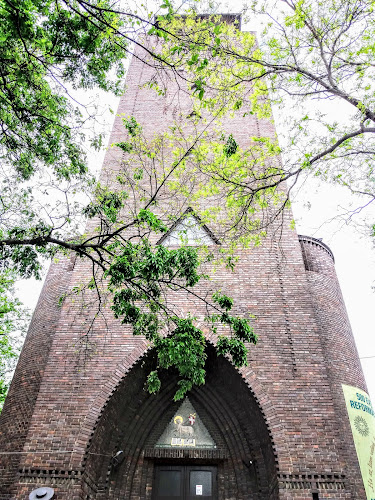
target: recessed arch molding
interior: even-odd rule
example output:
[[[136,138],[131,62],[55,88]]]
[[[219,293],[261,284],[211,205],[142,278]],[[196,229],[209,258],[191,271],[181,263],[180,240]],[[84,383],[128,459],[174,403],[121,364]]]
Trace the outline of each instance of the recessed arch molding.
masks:
[[[218,499],[259,500],[278,500],[277,458],[272,438],[263,413],[256,398],[240,374],[225,357],[217,356],[213,345],[207,344],[207,376],[205,385],[190,392],[189,398],[217,446],[216,450],[156,449],[155,444],[182,402],[173,402],[177,377],[171,372],[162,373],[162,390],[156,395],[151,395],[143,389],[146,377],[155,362],[153,351],[149,351],[135,363],[110,397],[101,412],[86,451],[83,466],[82,486],[85,500],[124,499],[151,500],[155,465],[162,463],[179,464],[217,464]],[[114,462],[112,458],[121,449],[121,463]]]

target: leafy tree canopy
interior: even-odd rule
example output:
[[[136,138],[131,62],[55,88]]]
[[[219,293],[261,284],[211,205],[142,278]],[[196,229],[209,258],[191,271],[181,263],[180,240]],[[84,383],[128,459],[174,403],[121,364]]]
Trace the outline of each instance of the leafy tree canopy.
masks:
[[[17,299],[14,298],[13,289],[15,281],[17,277],[11,270],[3,269],[0,273],[0,411],[1,411],[7,392],[12,372],[14,370],[20,350],[29,318],[28,312]]]
[[[375,24],[374,6],[372,1],[340,1],[284,0],[278,2],[262,0],[251,3],[247,10],[265,22],[258,46],[252,33],[240,31],[233,26],[220,23],[218,17],[200,17],[197,30],[194,11],[186,19],[178,18],[161,24],[168,32],[164,37],[168,43],[163,43],[163,56],[171,66],[188,68],[187,78],[193,91],[201,101],[201,107],[216,111],[231,108],[244,114],[255,113],[261,118],[271,118],[271,105],[281,124],[279,131],[281,136],[284,178],[303,177],[312,174],[334,183],[344,186],[363,197],[363,204],[373,203],[374,195],[374,181],[373,172],[375,121],[374,106],[375,93],[374,82],[374,48],[373,44]]]
[[[0,150],[2,160],[13,167],[21,179],[29,179],[41,164],[47,165],[59,179],[68,179],[80,176],[86,171],[85,159],[79,144],[79,131],[76,127],[80,124],[81,114],[64,89],[67,82],[77,87],[89,88],[96,86],[119,93],[124,72],[123,60],[126,55],[126,43],[116,44],[116,34],[111,34],[109,26],[113,23],[120,28],[122,20],[109,10],[101,10],[97,20],[90,19],[84,3],[49,0],[2,0],[0,4],[0,70],[1,74],[0,85]],[[110,2],[94,2],[104,9],[110,7]],[[116,73],[112,80],[109,76],[109,69]],[[71,120],[75,115],[76,123]]]
[[[231,299],[215,290],[202,292],[202,283],[213,260],[233,266],[235,246],[257,244],[289,204],[289,191],[282,184],[311,174],[345,186],[366,198],[365,205],[374,200],[373,156],[374,152],[374,21],[373,2],[360,0],[338,1],[287,0],[278,2],[254,1],[247,10],[268,19],[259,47],[253,34],[239,31],[235,23],[225,23],[216,15],[198,15],[199,1],[182,16],[179,7],[167,0],[154,12],[138,11],[107,0],[0,0],[0,72],[0,150],[2,169],[0,240],[1,257],[20,277],[39,276],[43,258],[72,251],[92,264],[91,280],[71,292],[80,293],[86,289],[98,295],[98,315],[109,299],[115,315],[133,326],[134,333],[144,335],[156,346],[159,368],[175,367],[181,376],[177,399],[194,385],[204,382],[204,337],[193,316],[180,318],[167,298],[180,291],[198,297],[205,306],[207,327],[220,334],[230,330],[231,336],[219,340],[219,352],[229,353],[237,366],[247,361],[244,343],[257,341],[247,319],[231,315]],[[69,89],[97,87],[120,94],[123,85],[124,59],[137,46],[136,56],[155,68],[155,77],[146,84],[163,96],[171,78],[192,97],[192,115],[175,121],[167,133],[144,138],[141,125],[132,117],[124,117],[125,139],[114,146],[122,149],[125,157],[116,179],[110,179],[109,185],[94,182],[87,171],[81,125],[86,118],[69,94]],[[191,206],[201,222],[214,224],[224,245],[214,254],[209,249],[186,247],[174,251],[156,244],[169,225],[182,217]],[[274,137],[250,137],[247,149],[239,146],[235,136],[222,131],[219,120],[227,115],[257,115],[258,119],[272,120],[271,105],[283,117],[286,136],[281,149]],[[330,102],[341,102],[347,119],[342,120],[327,111]],[[160,383],[156,369],[149,375],[149,390],[158,390]],[[166,207],[173,196],[182,201],[172,211]],[[101,146],[101,137],[92,138],[93,146]],[[183,344],[186,354],[181,358],[179,348]],[[204,210],[199,202],[204,197]]]

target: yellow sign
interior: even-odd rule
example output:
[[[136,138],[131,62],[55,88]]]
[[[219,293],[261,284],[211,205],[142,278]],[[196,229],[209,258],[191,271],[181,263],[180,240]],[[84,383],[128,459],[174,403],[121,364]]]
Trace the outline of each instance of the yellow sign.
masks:
[[[342,385],[354,441],[366,493],[367,500],[375,500],[375,413],[369,397],[367,393],[355,387]]]

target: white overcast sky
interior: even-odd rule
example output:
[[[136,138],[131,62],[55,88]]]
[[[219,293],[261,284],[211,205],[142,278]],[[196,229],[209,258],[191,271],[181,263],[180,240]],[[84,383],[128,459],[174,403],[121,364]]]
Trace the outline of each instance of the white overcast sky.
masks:
[[[350,204],[352,200],[348,192],[341,188],[315,183],[311,180],[299,190],[292,207],[297,224],[297,233],[321,238],[330,247],[334,254],[336,263],[336,269],[341,286],[371,398],[375,404],[375,340],[372,313],[375,309],[375,291],[371,290],[375,283],[375,251],[373,243],[369,238],[363,237],[351,226],[337,219],[337,215],[341,214]],[[119,100],[103,93],[95,93],[83,96],[81,100],[89,100],[94,97],[99,100],[105,112],[101,118],[109,135],[115,115],[108,112],[109,107],[116,111]],[[35,307],[41,288],[41,283],[30,281],[19,284],[19,297],[31,310]],[[100,154],[94,153],[90,154],[90,164],[92,169],[99,170],[103,161],[104,151]],[[259,32],[259,24],[255,18],[244,29]],[[234,1],[228,6],[223,6],[218,10],[222,12],[236,12],[236,6]],[[375,223],[375,208],[369,216]]]

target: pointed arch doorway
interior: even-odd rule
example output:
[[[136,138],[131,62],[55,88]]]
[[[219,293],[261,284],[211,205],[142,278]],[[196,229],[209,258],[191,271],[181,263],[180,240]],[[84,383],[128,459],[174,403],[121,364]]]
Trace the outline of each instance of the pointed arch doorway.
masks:
[[[176,378],[168,372],[163,375],[161,393],[150,396],[144,389],[144,381],[153,364],[152,353],[134,365],[109,400],[98,421],[87,453],[82,485],[84,498],[92,500],[186,500],[192,498],[210,500],[278,500],[277,464],[271,437],[262,412],[253,394],[242,378],[226,358],[218,357],[213,346],[207,345],[207,376],[205,385],[189,393],[188,399],[211,440],[188,446],[180,441],[173,445],[171,439],[194,439],[188,430],[180,430],[181,434],[169,435],[170,441],[165,441],[165,433],[169,426],[178,426],[174,421],[182,402],[173,403]],[[111,459],[118,450],[122,452],[121,462],[115,465]],[[188,415],[181,414],[183,421],[177,420],[185,428]]]
[[[217,465],[202,464],[196,465],[192,459],[190,463],[160,464],[155,465],[153,488],[153,500],[188,500],[200,498],[206,500],[213,500],[217,498]],[[173,450],[178,450],[181,455],[185,452],[192,452],[197,456],[210,450],[212,458],[217,450],[217,444],[187,396],[180,405],[158,440],[155,445],[155,449],[169,453],[173,457]]]

